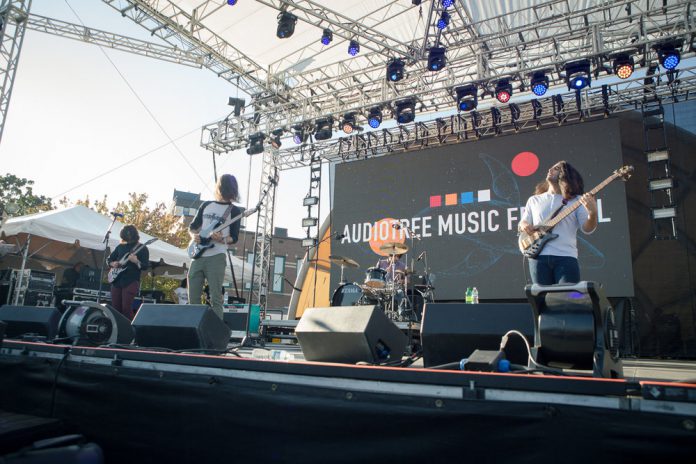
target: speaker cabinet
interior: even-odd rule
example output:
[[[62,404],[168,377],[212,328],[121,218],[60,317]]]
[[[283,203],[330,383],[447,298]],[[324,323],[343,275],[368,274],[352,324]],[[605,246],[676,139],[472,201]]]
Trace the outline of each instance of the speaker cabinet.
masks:
[[[531,346],[534,336],[534,322],[530,305],[525,303],[487,303],[475,304],[453,303],[426,303],[421,326],[421,341],[423,349],[424,366],[429,367],[456,362],[468,357],[474,350],[495,350],[499,349],[502,336],[509,330],[517,330],[524,334]],[[505,348],[506,358],[513,363],[527,365],[528,354],[524,342],[517,335],[511,335]]]
[[[342,307],[310,308],[305,311],[296,328],[295,333],[302,349],[305,359],[311,361],[321,361],[353,364],[359,362],[379,363],[400,360],[406,351],[408,339],[394,323],[386,317],[382,310],[375,306],[346,306]]]
[[[56,336],[59,321],[61,317],[60,313],[56,308],[52,307],[18,306],[5,305],[0,308],[0,320],[5,322],[7,325],[5,334],[7,338],[19,337],[25,334],[32,333],[52,339]]]
[[[224,322],[206,305],[142,304],[132,323],[135,330],[135,338],[136,344],[142,347],[158,347],[176,350],[191,350],[195,349],[214,350],[226,350],[230,337],[230,330]]]
[[[128,319],[108,304],[101,304],[91,301],[82,301],[69,304],[58,325],[58,337],[69,339],[80,344],[98,345],[117,344],[130,344],[133,339],[133,330]]]

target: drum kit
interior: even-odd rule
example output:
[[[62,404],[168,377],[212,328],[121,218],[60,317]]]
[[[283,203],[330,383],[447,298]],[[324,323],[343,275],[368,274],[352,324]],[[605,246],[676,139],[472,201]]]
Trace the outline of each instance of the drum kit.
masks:
[[[331,263],[341,266],[341,281],[331,297],[331,306],[378,305],[390,319],[396,322],[420,322],[422,318],[423,307],[425,303],[434,301],[434,289],[431,278],[426,265],[422,275],[417,275],[414,264],[409,268],[404,264],[397,266],[398,257],[407,253],[410,249],[407,245],[396,242],[388,242],[380,247],[380,251],[386,254],[388,258],[383,267],[378,266],[367,268],[363,284],[346,282],[344,278],[344,268],[360,268],[359,264],[354,260],[346,257],[334,255],[328,256]]]

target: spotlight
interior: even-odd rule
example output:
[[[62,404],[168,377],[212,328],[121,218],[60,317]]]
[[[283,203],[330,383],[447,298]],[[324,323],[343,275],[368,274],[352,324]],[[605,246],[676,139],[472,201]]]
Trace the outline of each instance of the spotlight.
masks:
[[[332,136],[333,123],[334,121],[332,117],[328,117],[326,118],[318,119],[315,123],[316,126],[315,131],[315,140],[329,140]]]
[[[680,61],[680,52],[676,50],[674,44],[664,44],[657,48],[659,63],[667,70],[671,70],[675,69],[678,65]]]
[[[442,4],[443,8],[448,8],[454,4],[454,0],[442,0]]]
[[[403,79],[404,71],[404,61],[396,58],[389,61],[387,65],[387,80],[393,82],[397,82]]]
[[[502,103],[506,103],[510,100],[512,93],[512,86],[508,79],[502,79],[497,82],[495,89],[495,95],[497,100]]]
[[[572,89],[579,90],[591,85],[590,62],[587,60],[581,60],[565,64],[567,86],[569,90]]]
[[[307,135],[305,130],[304,127],[298,125],[293,127],[294,132],[293,139],[294,142],[299,145],[305,143],[307,139]]]
[[[280,139],[283,134],[284,130],[281,128],[273,131],[272,134],[271,141],[271,145],[276,149],[280,148],[282,144],[281,139]]]
[[[539,72],[535,72],[532,76],[530,84],[532,89],[533,93],[538,96],[543,96],[547,92],[549,85],[549,79],[542,70]]]
[[[342,129],[345,134],[349,134],[353,132],[356,128],[356,113],[352,112],[353,113],[348,113],[344,115],[341,125]]]
[[[356,56],[359,52],[360,50],[360,46],[357,40],[354,39],[350,41],[348,49],[348,54],[352,56]]]
[[[368,119],[368,123],[371,128],[375,129],[379,127],[382,121],[382,111],[380,107],[373,107],[369,112]]]
[[[324,45],[328,45],[332,42],[333,36],[332,31],[328,29],[324,29],[321,39],[321,43]]]
[[[396,103],[396,119],[399,124],[406,124],[414,121],[415,117],[415,99],[407,99],[397,102]]]
[[[265,134],[261,132],[254,134],[250,135],[249,140],[249,146],[246,151],[248,155],[253,155],[262,153],[265,150],[263,145],[265,137]]]
[[[233,6],[237,4],[237,0],[227,0],[227,4],[231,6]]]
[[[634,61],[632,57],[626,54],[620,54],[614,59],[613,66],[614,73],[621,79],[625,79],[629,78],[632,74],[634,70]]]
[[[446,49],[443,47],[433,47],[429,50],[427,66],[429,70],[434,71],[438,71],[442,69],[446,66],[446,58],[445,53]]]
[[[477,87],[474,85],[468,85],[455,88],[456,97],[457,105],[459,111],[471,111],[477,107]]]
[[[278,16],[277,37],[281,39],[288,38],[292,36],[294,32],[297,20],[296,16],[290,13],[286,12],[281,12]]]
[[[450,21],[450,17],[449,13],[446,12],[448,11],[443,11],[441,15],[436,24],[437,28],[443,30],[441,29],[445,29],[448,26]]]

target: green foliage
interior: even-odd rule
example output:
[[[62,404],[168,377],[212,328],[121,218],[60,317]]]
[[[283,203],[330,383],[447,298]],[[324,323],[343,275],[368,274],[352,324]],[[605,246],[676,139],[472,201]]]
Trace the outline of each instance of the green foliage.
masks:
[[[0,177],[0,208],[4,211],[7,203],[13,203],[18,206],[18,211],[12,216],[18,216],[51,210],[53,206],[50,198],[40,195],[34,194],[33,189],[34,181],[18,177],[9,173]]]

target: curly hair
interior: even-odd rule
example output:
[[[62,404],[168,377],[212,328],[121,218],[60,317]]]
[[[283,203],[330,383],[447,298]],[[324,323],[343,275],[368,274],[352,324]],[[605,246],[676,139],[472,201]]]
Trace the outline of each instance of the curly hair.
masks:
[[[215,197],[217,201],[226,202],[238,202],[240,198],[239,195],[237,179],[232,174],[223,174],[218,180],[216,184]]]
[[[140,239],[139,234],[137,229],[134,225],[130,224],[125,226],[124,226],[120,232],[120,237],[124,243],[131,244],[137,243]]]
[[[581,175],[571,164],[564,160],[557,162],[560,168],[558,180],[559,187],[564,198],[571,198],[584,193],[584,181]],[[549,187],[549,181],[546,180],[535,185],[534,195],[546,192]]]

